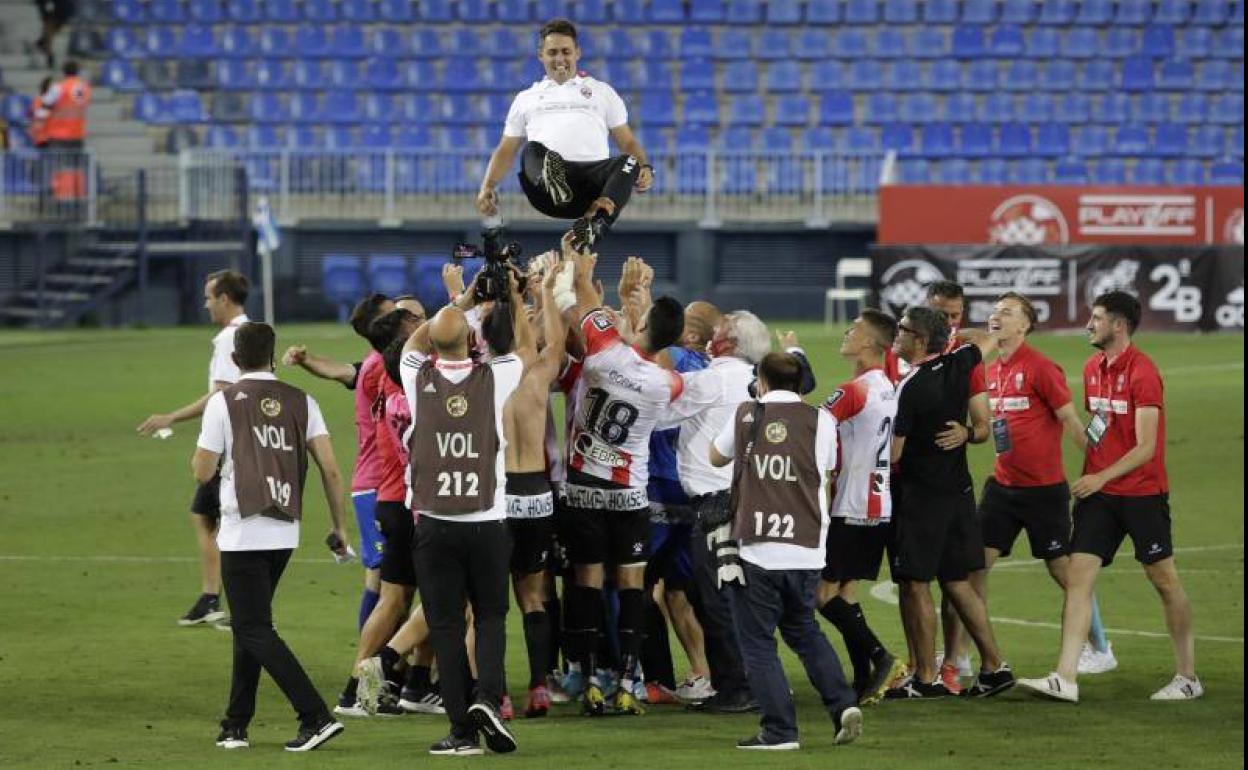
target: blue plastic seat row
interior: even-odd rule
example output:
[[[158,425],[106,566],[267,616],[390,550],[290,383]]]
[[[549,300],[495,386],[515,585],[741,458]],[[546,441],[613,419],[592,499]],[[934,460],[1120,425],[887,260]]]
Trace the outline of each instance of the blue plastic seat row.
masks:
[[[368,124],[359,127],[332,125],[318,129],[310,125],[294,125],[254,124],[245,129],[224,125],[209,125],[204,135],[203,146],[215,149],[282,150],[393,150],[437,150],[488,153],[493,144],[482,131],[473,128],[457,127],[438,128],[419,124]]]
[[[432,314],[448,301],[441,275],[442,268],[449,260],[446,255],[417,255],[409,259],[402,255],[376,254],[366,257],[336,253],[322,256],[321,271],[321,289],[326,299],[337,307],[342,321],[353,306],[369,293],[378,292],[392,297],[410,293],[420,299],[427,313]],[[479,262],[467,262],[465,266],[466,280],[480,268]]]
[[[1012,161],[994,158],[976,162],[958,158],[935,162],[912,158],[901,165],[902,184],[994,185],[1021,184],[1096,185],[1171,185],[1190,186],[1243,184],[1243,162],[1227,158],[1214,163],[1207,169],[1203,162],[1189,159],[1167,162],[1156,159],[1144,159],[1131,163],[1119,158],[1089,160],[1077,157],[1067,157],[1052,163],[1039,159]]]
[[[295,23],[303,21],[322,23],[345,21],[357,23],[419,23],[485,22],[528,23],[569,15],[571,6],[563,0],[428,0],[213,0],[112,0],[110,20],[126,24],[165,23],[173,24],[189,22],[216,23],[227,21],[242,23]],[[607,0],[576,0],[576,15],[581,24],[607,23],[609,19]]]

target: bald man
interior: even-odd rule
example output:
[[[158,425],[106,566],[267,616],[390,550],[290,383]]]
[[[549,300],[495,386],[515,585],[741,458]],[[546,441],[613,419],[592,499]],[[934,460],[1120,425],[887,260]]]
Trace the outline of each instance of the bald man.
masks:
[[[441,676],[443,702],[451,727],[449,735],[429,748],[432,755],[465,756],[482,754],[481,735],[492,752],[513,752],[517,744],[499,714],[505,687],[503,670],[511,540],[507,525],[504,478],[507,441],[504,418],[508,399],[520,384],[525,366],[510,349],[499,352],[487,363],[477,364],[469,358],[467,321],[462,310],[448,305],[414,333],[405,346],[399,370],[413,421],[407,437],[410,461],[409,506],[417,520],[413,553],[420,594]],[[469,602],[474,616],[479,684],[476,702],[470,704],[464,606]],[[516,305],[502,302],[491,311],[491,325],[512,319],[497,314]]]

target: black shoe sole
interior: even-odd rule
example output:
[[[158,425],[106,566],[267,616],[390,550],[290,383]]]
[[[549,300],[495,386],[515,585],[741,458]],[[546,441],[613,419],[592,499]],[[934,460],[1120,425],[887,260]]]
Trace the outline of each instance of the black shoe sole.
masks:
[[[562,158],[559,154],[549,150],[543,162],[543,182],[547,193],[555,205],[560,206],[570,203],[573,197],[571,189],[567,182],[566,167]]]
[[[963,697],[974,698],[984,698],[993,697],[1007,691],[1016,685],[1017,679],[1012,678],[1006,682],[1001,683],[995,686],[980,690],[977,684],[963,691]]]
[[[285,748],[286,751],[295,752],[306,752],[314,750],[322,746],[344,731],[344,726],[336,721],[324,726],[305,743],[299,746],[293,747],[288,744]]]
[[[493,710],[481,704],[475,704],[468,709],[468,716],[474,725],[484,736],[487,747],[494,753],[509,753],[516,750],[517,746],[514,738]]]

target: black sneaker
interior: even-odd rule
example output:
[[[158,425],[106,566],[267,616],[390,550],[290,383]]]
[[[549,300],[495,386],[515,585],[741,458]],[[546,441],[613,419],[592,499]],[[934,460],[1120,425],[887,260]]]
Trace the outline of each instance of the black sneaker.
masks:
[[[915,676],[910,676],[898,686],[888,689],[883,697],[888,700],[902,700],[935,699],[953,697],[953,693],[939,680],[931,683],[926,683],[919,680]]]
[[[571,244],[576,251],[583,251],[590,249],[601,236],[606,228],[606,221],[595,218],[582,217],[574,221],[572,228],[573,236]]]
[[[376,713],[379,716],[391,717],[400,716],[404,716],[407,712],[400,705],[398,692],[399,688],[395,683],[387,681],[384,685],[378,701]]]
[[[548,150],[544,158],[541,179],[542,185],[554,204],[559,207],[572,202],[573,194],[568,182],[565,161],[559,153]]]
[[[729,714],[735,714],[755,712],[759,711],[759,704],[750,697],[748,693],[744,692],[731,693],[717,692],[714,696],[695,704],[690,704],[689,709],[708,713]]]
[[[202,624],[215,623],[225,618],[225,613],[219,609],[219,595],[201,594],[189,611],[177,621],[180,626],[192,626]]]
[[[233,725],[222,723],[220,732],[216,741],[216,746],[226,749],[234,749],[249,748],[249,743],[247,732],[245,728]]]
[[[983,698],[995,696],[1011,688],[1016,684],[1016,680],[1008,663],[1003,663],[996,671],[990,672],[981,670],[972,684],[961,692],[962,697]]]
[[[843,745],[851,743],[861,736],[863,727],[863,716],[861,710],[856,707],[851,706],[834,715],[833,719],[836,730],[834,741],[834,745]]]
[[[517,745],[514,737],[507,728],[504,721],[496,709],[488,703],[478,703],[474,704],[468,708],[468,715],[473,724],[485,738],[486,745],[493,753],[509,753],[516,750]]]
[[[484,752],[477,740],[449,735],[429,748],[429,754],[438,756],[481,756]]]
[[[861,705],[872,705],[878,703],[885,695],[888,688],[888,684],[901,674],[904,667],[892,654],[885,652],[872,662],[870,677],[859,693],[859,701]]]
[[[302,724],[296,737],[285,744],[285,750],[293,752],[305,752],[314,750],[330,740],[344,730],[344,725],[328,717],[324,721],[314,724]]]
[[[738,741],[736,745],[738,749],[749,750],[783,751],[800,749],[800,743],[796,740],[783,740],[764,737],[761,733]]]
[[[442,698],[438,690],[434,687],[422,688],[412,688],[406,687],[402,689],[399,704],[401,708],[410,713],[431,714],[441,715],[446,713]]]

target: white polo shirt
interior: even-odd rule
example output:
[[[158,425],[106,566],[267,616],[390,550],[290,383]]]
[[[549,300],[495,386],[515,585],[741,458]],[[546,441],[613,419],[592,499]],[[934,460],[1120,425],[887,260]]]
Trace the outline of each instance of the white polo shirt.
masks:
[[[828,474],[835,466],[837,454],[837,431],[835,419],[824,409],[819,409],[815,445],[816,461],[821,480],[818,496],[820,508],[821,527],[817,547],[811,548],[785,543],[769,542],[747,543],[740,547],[740,558],[766,570],[822,570],[825,565],[826,541],[829,519],[827,484]],[[715,440],[714,445],[722,456],[735,457],[736,420],[729,420]],[[763,403],[801,402],[801,397],[791,391],[771,391],[758,400]]]
[[[221,517],[217,537],[218,549],[224,551],[287,550],[297,548],[299,541],[299,521],[288,522],[262,515],[253,515],[243,519],[239,509],[235,484],[232,451],[233,432],[224,392],[219,390],[211,396],[205,407],[197,447],[222,455],[219,496]],[[329,435],[319,405],[311,396],[307,396],[308,420],[306,434],[307,440]],[[264,372],[253,372],[241,375],[239,379],[276,381],[276,375]]]
[[[691,497],[730,489],[733,472],[733,464],[718,468],[709,463],[709,447],[726,424],[731,422],[740,403],[750,400],[748,386],[754,378],[753,364],[736,356],[713,357],[706,369],[683,374],[685,390],[681,401],[698,405],[699,409],[691,418],[670,409],[660,422],[659,428],[680,427],[677,450],[679,479],[684,492]]]
[[[216,382],[221,381],[233,384],[240,378],[240,372],[231,356],[234,351],[234,336],[239,326],[249,321],[248,317],[244,314],[240,314],[229,322],[212,340],[212,356],[210,360],[208,390],[212,391]]]
[[[561,85],[546,77],[515,97],[505,122],[504,136],[535,141],[560,154],[566,161],[593,162],[610,158],[608,139],[610,130],[626,124],[628,120],[627,109],[616,91],[609,85],[580,72]]]

